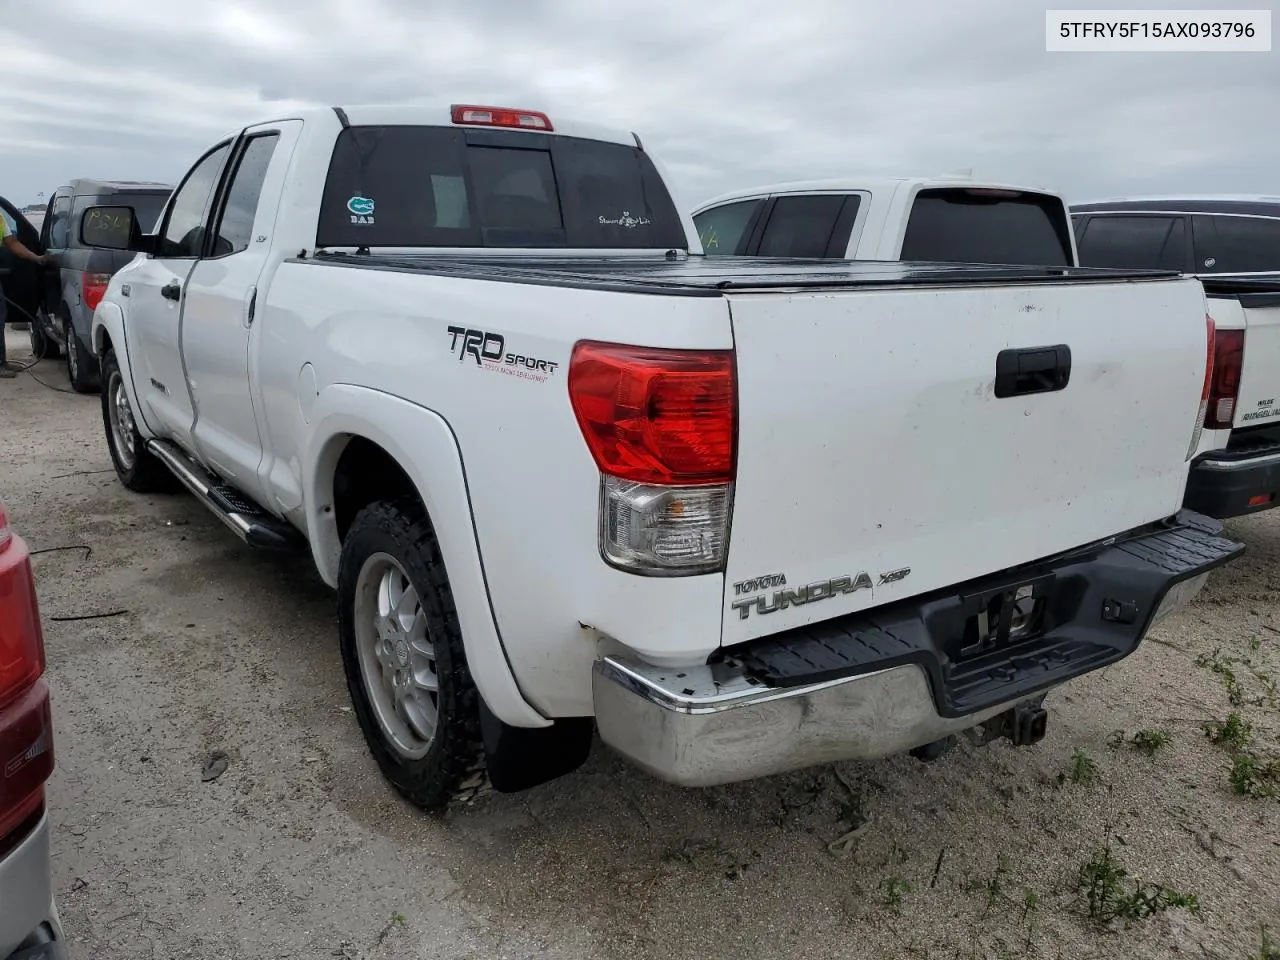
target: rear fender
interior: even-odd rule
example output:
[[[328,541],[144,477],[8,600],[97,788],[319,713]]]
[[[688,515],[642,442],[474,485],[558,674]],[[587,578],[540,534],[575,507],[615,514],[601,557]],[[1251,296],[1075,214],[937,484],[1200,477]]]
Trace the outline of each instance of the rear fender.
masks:
[[[448,423],[433,411],[379,391],[340,383],[323,389],[306,415],[309,432],[303,443],[302,472],[306,524],[316,566],[325,582],[336,587],[341,547],[334,508],[333,480],[339,457],[351,438],[358,435],[381,446],[405,471],[425,505],[440,544],[460,621],[469,670],[488,708],[505,723],[519,727],[547,727],[551,723],[529,705],[516,684],[494,618],[473,521],[466,478],[457,441]]]

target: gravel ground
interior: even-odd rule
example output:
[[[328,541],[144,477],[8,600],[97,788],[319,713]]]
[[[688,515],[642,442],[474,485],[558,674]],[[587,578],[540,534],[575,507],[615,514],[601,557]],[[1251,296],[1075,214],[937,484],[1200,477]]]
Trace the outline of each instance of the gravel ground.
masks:
[[[70,394],[61,361],[46,361],[15,381],[0,381],[0,490],[35,557],[55,708],[57,771],[50,788],[55,884],[74,958],[347,958],[810,957],[1055,958],[1200,956],[1238,960],[1260,956],[1264,924],[1280,939],[1280,802],[1233,792],[1231,751],[1208,740],[1201,725],[1236,710],[1252,727],[1248,747],[1262,760],[1280,754],[1280,721],[1269,676],[1280,676],[1280,511],[1229,525],[1250,551],[1128,660],[1049,695],[1049,736],[1035,748],[962,747],[931,765],[907,758],[826,768],[729,787],[689,792],[657,782],[598,749],[583,771],[520,796],[492,796],[444,820],[424,816],[398,799],[375,771],[350,711],[336,643],[334,600],[307,563],[254,554],[188,496],[134,496],[117,484],[103,442],[98,398]],[[1175,906],[1144,919],[1103,923],[1091,919],[1077,883],[1081,867],[1107,846],[1135,877],[1197,898],[1198,910]],[[1150,755],[1112,740],[1142,730],[1164,731],[1171,740]],[[203,783],[201,769],[215,750],[228,756],[227,772]],[[9,333],[10,357],[24,355],[23,333]],[[842,847],[828,845],[859,825],[866,828]]]

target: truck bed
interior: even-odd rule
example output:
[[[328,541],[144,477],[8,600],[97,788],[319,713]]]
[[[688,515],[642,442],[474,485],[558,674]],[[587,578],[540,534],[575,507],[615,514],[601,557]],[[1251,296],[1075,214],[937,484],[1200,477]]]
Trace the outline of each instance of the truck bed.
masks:
[[[756,290],[916,286],[996,285],[1084,283],[1170,279],[1179,275],[1173,271],[1064,267],[993,266],[988,264],[974,264],[741,257],[683,257],[668,259],[561,257],[525,256],[444,257],[439,255],[379,255],[323,252],[316,255],[314,262],[367,269],[417,273],[483,280],[673,296],[711,296]]]

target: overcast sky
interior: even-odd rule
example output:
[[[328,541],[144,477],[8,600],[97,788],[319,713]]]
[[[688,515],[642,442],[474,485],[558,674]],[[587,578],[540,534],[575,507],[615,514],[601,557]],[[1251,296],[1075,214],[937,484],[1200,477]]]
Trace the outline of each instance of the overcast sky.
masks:
[[[691,204],[725,190],[788,179],[858,174],[937,174],[973,167],[975,176],[1056,187],[1073,200],[1131,192],[1280,192],[1280,53],[1087,54],[1045,53],[1044,4],[1016,0],[480,0],[177,0],[164,11],[157,0],[6,0],[0,30],[0,194],[23,205],[73,177],[177,181],[204,146],[223,132],[301,103],[474,102],[517,105],[633,129],[671,168],[678,200]],[[1276,1],[1166,3],[1147,7],[1267,7]]]

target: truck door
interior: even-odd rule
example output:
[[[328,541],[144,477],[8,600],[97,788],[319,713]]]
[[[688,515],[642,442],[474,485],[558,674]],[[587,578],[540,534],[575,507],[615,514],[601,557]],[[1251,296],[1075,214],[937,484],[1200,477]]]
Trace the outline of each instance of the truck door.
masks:
[[[63,301],[61,272],[67,268],[66,251],[70,244],[69,232],[71,196],[69,188],[63,187],[58,189],[49,201],[41,228],[41,242],[53,261],[58,264],[58,269],[48,269],[44,275],[44,294],[43,305],[52,325],[58,323],[59,307]]]
[[[230,172],[216,198],[211,229],[212,243],[187,280],[182,335],[182,351],[195,411],[193,439],[199,458],[244,492],[262,500],[256,473],[264,452],[255,410],[262,408],[260,399],[255,403],[256,382],[250,375],[255,328],[265,291],[257,288],[273,246],[275,220],[293,150],[302,127],[301,120],[286,120],[247,129],[231,156]]]
[[[132,375],[142,414],[154,431],[190,450],[193,407],[182,364],[180,338],[186,282],[204,246],[210,209],[233,143],[227,139],[208,152],[191,169],[174,192],[159,225],[155,251],[133,267],[122,281],[121,295],[129,297],[124,318]]]
[[[0,244],[0,287],[6,300],[7,314],[5,319],[10,323],[33,322],[44,291],[42,269],[37,265],[16,257]],[[17,207],[0,197],[0,209],[8,227],[14,236],[34,253],[43,252],[38,233]],[[0,325],[0,336],[4,326]]]

